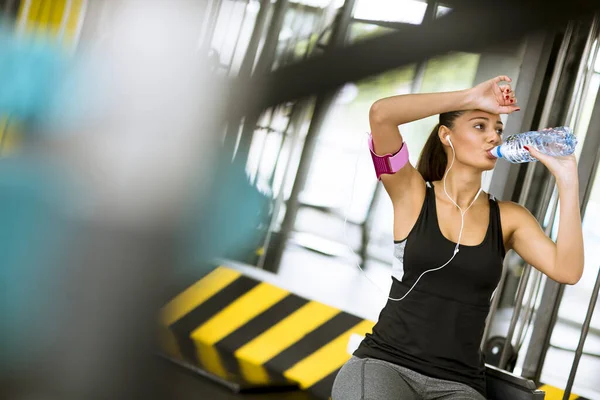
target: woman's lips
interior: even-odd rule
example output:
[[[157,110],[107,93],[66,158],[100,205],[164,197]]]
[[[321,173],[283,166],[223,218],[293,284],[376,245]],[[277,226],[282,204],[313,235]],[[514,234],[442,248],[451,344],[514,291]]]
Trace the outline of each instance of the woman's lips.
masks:
[[[490,159],[493,160],[497,160],[497,157],[493,156],[491,152],[491,150],[486,150],[488,151],[485,151],[486,156]]]

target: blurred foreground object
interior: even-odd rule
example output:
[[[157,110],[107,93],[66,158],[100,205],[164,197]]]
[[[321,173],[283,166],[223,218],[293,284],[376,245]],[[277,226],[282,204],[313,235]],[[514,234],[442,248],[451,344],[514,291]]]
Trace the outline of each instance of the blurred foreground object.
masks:
[[[11,30],[11,26],[6,24],[0,25],[0,88],[0,112],[18,120],[25,120],[40,117],[46,113],[60,82],[66,66],[66,59],[61,47],[48,38],[19,37]]]
[[[185,1],[135,1],[90,1],[76,57],[62,54],[63,49],[51,46],[49,38],[26,41],[26,37],[3,35],[0,80],[12,84],[12,90],[2,91],[0,112],[9,113],[22,127],[23,143],[19,151],[0,160],[0,254],[2,280],[10,289],[0,311],[3,322],[0,367],[2,390],[13,390],[6,398],[83,399],[159,398],[170,391],[155,368],[154,357],[157,310],[166,302],[165,293],[173,270],[182,260],[180,254],[190,222],[205,212],[206,189],[213,181],[223,107],[218,82],[210,74],[204,58],[197,50],[198,22],[205,11],[200,3]]]

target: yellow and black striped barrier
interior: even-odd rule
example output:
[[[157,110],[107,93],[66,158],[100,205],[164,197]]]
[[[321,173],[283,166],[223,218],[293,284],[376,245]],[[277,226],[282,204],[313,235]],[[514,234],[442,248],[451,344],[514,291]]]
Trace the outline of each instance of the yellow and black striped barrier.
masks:
[[[341,367],[350,358],[347,348],[351,335],[356,334],[363,336],[372,330],[374,323],[360,318],[321,303],[303,298],[271,284],[246,276],[235,270],[225,267],[219,267],[179,295],[163,308],[162,327],[164,350],[170,357],[194,367],[203,369],[222,380],[250,386],[268,386],[294,384],[324,400],[329,397],[334,378]]]
[[[20,0],[15,27],[18,34],[33,35],[33,36],[58,38],[65,48],[72,49],[76,47],[83,24],[88,0]],[[16,120],[13,116],[0,113],[0,156],[12,153],[19,147],[22,140],[21,121]]]
[[[363,336],[371,331],[374,323],[319,302],[306,299],[270,283],[246,275],[236,269],[220,266],[173,298],[163,309],[161,315],[162,350],[171,359],[239,391],[246,388],[295,387],[305,390],[320,399],[329,399],[333,382],[338,371],[350,357],[348,347],[352,334]],[[512,396],[508,386],[516,384],[526,387],[519,394],[532,393],[519,398],[543,398],[547,400],[563,400],[564,391],[549,385],[537,385],[488,365],[488,377],[494,381],[494,387],[508,385],[498,391],[507,394],[489,397],[501,399]],[[572,393],[569,399],[587,400]]]
[[[70,47],[75,45],[79,35],[83,22],[83,18],[87,4],[87,0],[21,0],[18,13],[18,20],[17,29],[27,34],[35,34],[45,36],[60,37],[65,46]]]
[[[545,400],[563,400],[564,396],[564,390],[547,384],[544,384],[539,387],[539,389],[545,392]],[[579,396],[575,394],[571,393],[568,400],[589,400],[584,397]]]

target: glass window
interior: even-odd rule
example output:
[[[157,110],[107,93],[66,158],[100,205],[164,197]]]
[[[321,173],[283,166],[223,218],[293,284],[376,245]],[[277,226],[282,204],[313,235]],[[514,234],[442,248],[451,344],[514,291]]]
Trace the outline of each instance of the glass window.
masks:
[[[338,8],[343,5],[345,0],[291,0],[291,3],[296,3],[314,7],[324,8],[332,4],[334,8]]]
[[[558,313],[557,323],[553,329],[545,364],[542,373],[542,381],[552,384],[564,384],[569,376],[571,365],[580,334],[581,326],[584,321],[591,296],[600,265],[600,231],[597,227],[600,216],[600,171],[597,171],[593,184],[583,223],[585,262],[584,273],[578,284],[565,287]],[[592,317],[590,329],[584,348],[584,354],[581,360],[574,386],[574,392],[591,398],[598,395],[599,390],[597,380],[590,378],[596,374],[600,364],[598,360],[600,356],[600,314],[596,312]],[[571,124],[575,123],[575,132],[579,140],[579,145],[576,152],[578,158],[581,152],[600,85],[600,56],[594,60],[590,60],[588,67],[593,68],[594,72],[583,94],[580,109]],[[556,240],[558,225],[558,211],[553,227],[552,238]]]
[[[350,27],[349,38],[351,43],[355,43],[358,41],[383,35],[389,33],[396,31],[391,28],[384,27],[369,23],[357,22],[353,22]]]
[[[257,0],[247,1],[230,1],[222,1],[216,17],[216,21],[211,44],[212,56],[220,68],[236,73],[240,67],[246,50],[249,44],[256,20],[258,14],[260,10],[260,4]]]
[[[588,87],[584,89],[579,109],[573,116],[573,119],[568,123],[574,126],[574,132],[578,139],[579,143],[576,149],[576,156],[579,158],[588,129],[589,123],[596,97],[600,88],[600,54],[597,54],[595,61],[593,58],[593,51],[587,64],[588,71],[593,69],[594,73],[591,77]],[[598,43],[596,40],[594,47],[598,48]]]
[[[597,221],[600,221],[600,173],[596,172],[589,200],[587,204],[583,225],[585,252],[585,262],[584,275],[578,285],[566,287],[559,313],[559,317],[577,321],[582,324],[600,263],[600,232],[597,228]],[[580,154],[583,143],[584,136],[587,131],[600,84],[600,57],[597,57],[595,67],[596,72],[592,77],[586,91],[587,95],[584,99],[576,130],[579,139],[578,154]],[[596,313],[592,321],[592,327],[600,329],[600,314]],[[555,229],[558,225],[558,218],[555,222]]]
[[[584,274],[578,285],[567,286],[559,310],[559,317],[564,318],[569,321],[574,321],[578,323],[583,323],[589,301],[600,264],[600,231],[597,227],[600,216],[600,173],[596,173],[595,179],[593,183],[591,195],[588,202],[583,223],[585,262]],[[600,313],[595,313],[592,322],[592,327],[600,330]]]
[[[427,6],[426,2],[415,0],[358,0],[354,10],[354,18],[358,19],[394,22],[400,22],[412,24],[421,24],[423,20]]]
[[[331,108],[326,121],[319,136],[317,148],[311,166],[307,185],[302,196],[304,201],[345,209],[349,198],[353,180],[356,179],[352,210],[348,219],[359,221],[363,220],[376,183],[366,145],[369,129],[368,116],[370,107],[377,99],[398,94],[409,93],[415,67],[407,67],[399,70],[394,70],[360,82],[348,84],[340,91],[335,103]]]
[[[579,341],[580,333],[585,317],[600,264],[600,231],[597,227],[600,216],[600,173],[597,173],[583,222],[585,261],[584,273],[578,284],[571,286],[566,286],[558,312],[558,320],[553,330],[541,378],[544,382],[557,386],[564,385],[569,375],[576,347]],[[584,353],[582,357],[574,385],[573,392],[589,398],[597,398],[600,389],[596,378],[600,364],[600,313],[594,312],[591,322],[590,330],[583,349]],[[596,303],[596,311],[600,307]]]
[[[452,9],[449,7],[444,6],[442,5],[438,5],[438,7],[436,11],[436,18],[442,17],[443,16],[449,13]]]

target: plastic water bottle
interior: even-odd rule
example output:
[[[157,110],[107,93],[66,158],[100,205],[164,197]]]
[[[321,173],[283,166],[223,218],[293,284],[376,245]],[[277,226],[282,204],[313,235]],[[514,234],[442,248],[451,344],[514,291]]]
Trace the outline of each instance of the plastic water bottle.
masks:
[[[512,135],[506,138],[503,144],[492,149],[488,152],[491,156],[504,159],[512,163],[524,163],[533,161],[537,161],[527,150],[522,147],[527,146],[535,149],[544,154],[552,156],[564,156],[571,155],[575,150],[577,143],[577,139],[570,127],[558,127]]]

